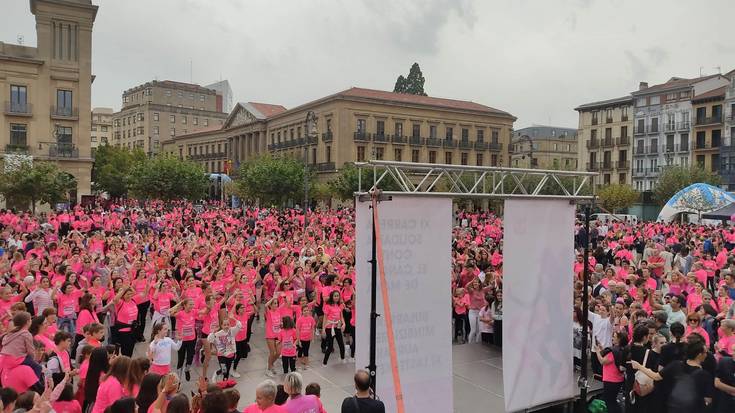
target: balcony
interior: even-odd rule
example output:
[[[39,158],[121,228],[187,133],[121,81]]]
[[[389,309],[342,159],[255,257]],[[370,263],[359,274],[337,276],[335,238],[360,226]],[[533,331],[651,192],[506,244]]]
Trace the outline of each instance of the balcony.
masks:
[[[52,119],[67,120],[78,120],[78,108],[62,107],[51,106],[51,111],[50,109]]]
[[[20,154],[29,154],[30,152],[30,146],[22,144],[7,144],[5,147],[5,153]]]
[[[476,150],[487,150],[489,146],[488,145],[486,142],[478,141],[477,140],[474,144],[475,151]]]
[[[619,169],[625,169],[625,170],[629,169],[630,165],[629,161],[625,160],[618,160],[616,164],[616,168]]]
[[[726,119],[729,121],[735,121],[735,111],[732,112],[726,115]]]
[[[29,103],[23,103],[17,102],[5,101],[4,110],[5,115],[13,116],[17,116],[28,117],[32,116],[32,105]]]
[[[442,142],[442,146],[445,148],[456,148],[457,146],[457,142],[453,140],[448,139],[444,139]]]
[[[587,171],[599,171],[600,169],[600,163],[596,162],[587,162],[586,167]]]
[[[390,139],[393,144],[406,144],[408,140],[406,136],[398,135],[392,135]],[[412,137],[418,139],[420,140],[420,137]]]
[[[644,177],[646,173],[646,170],[644,169],[633,169],[632,174],[635,177]]]
[[[621,136],[623,137],[616,138],[616,145],[621,146],[626,146],[630,145],[631,141],[629,136]]]
[[[389,141],[389,140],[388,136],[383,133],[376,133],[374,134],[373,135],[373,141],[376,143],[385,143]]]
[[[58,143],[54,144],[49,144],[49,152],[48,154],[49,158],[79,158],[79,149],[74,144],[68,143]]]
[[[307,145],[314,145],[318,143],[318,139],[317,136],[307,136],[305,139]]]
[[[697,117],[695,120],[695,125],[699,126],[710,125],[721,124],[723,123],[721,114],[720,116],[702,117]]]
[[[599,148],[600,144],[600,141],[597,139],[589,139],[591,140],[587,140],[586,145],[588,149],[594,149]]]
[[[629,118],[628,115],[622,115],[621,118],[621,122],[627,122]]]
[[[613,147],[615,142],[613,138],[611,137],[607,137],[601,140],[601,145],[603,148],[608,147]]]
[[[332,142],[333,140],[333,135],[331,131],[326,132],[322,133],[322,141],[326,143],[327,142]]]
[[[421,146],[425,143],[425,139],[420,137],[413,137],[413,136],[408,139],[408,143],[413,146]]]
[[[321,162],[323,163],[318,163],[316,166],[316,170],[319,172],[329,172],[334,171],[336,170],[334,162]]]
[[[688,141],[678,144],[676,150],[678,152],[689,152],[689,146],[690,146]]]
[[[429,146],[436,147],[440,147],[442,146],[442,142],[440,139],[436,138],[427,138],[426,141],[426,145]]]
[[[612,117],[608,117],[607,119],[606,117],[606,123],[613,123],[613,119]]]
[[[642,135],[646,133],[646,129],[645,127],[641,128],[637,127],[634,127],[634,135]]]
[[[599,122],[598,119],[593,117],[591,121],[591,124],[594,125],[598,125]]]
[[[459,148],[462,149],[472,149],[472,143],[467,140],[461,140],[459,143]]]
[[[612,161],[603,161],[600,166],[601,170],[605,171],[609,171],[613,169],[614,169],[614,165]]]
[[[493,142],[489,143],[489,149],[492,151],[501,151],[502,149],[502,143],[496,142]]]
[[[354,132],[353,137],[354,141],[363,141],[368,142],[372,139],[371,138],[370,134],[365,132]]]
[[[676,124],[674,123],[668,123],[666,124],[665,125],[665,131],[668,132],[673,132],[677,130],[676,128]]]
[[[678,122],[677,125],[677,131],[686,131],[690,130],[690,122],[688,121],[684,121],[682,122]]]
[[[660,133],[661,129],[660,129],[659,125],[649,125],[647,128],[647,134],[656,134]]]
[[[659,149],[658,145],[651,145],[647,147],[648,149],[648,153],[651,154],[655,154],[659,153]]]
[[[694,149],[697,150],[702,150],[711,149],[712,147],[710,143],[711,142],[703,141],[697,141],[696,143],[695,141],[695,145]]]

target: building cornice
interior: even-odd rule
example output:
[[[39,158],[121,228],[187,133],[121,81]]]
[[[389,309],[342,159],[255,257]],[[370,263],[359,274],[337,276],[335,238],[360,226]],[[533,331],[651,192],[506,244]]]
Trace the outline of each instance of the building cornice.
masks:
[[[24,57],[5,55],[0,54],[0,61],[9,61],[21,63],[31,64],[40,66],[46,63],[42,60]]]

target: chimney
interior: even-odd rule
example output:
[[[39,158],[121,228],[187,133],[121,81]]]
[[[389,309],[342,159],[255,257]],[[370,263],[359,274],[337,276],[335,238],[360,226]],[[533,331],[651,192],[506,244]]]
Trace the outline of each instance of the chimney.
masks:
[[[646,82],[640,82],[639,85],[639,90],[643,90],[648,88],[648,83]]]

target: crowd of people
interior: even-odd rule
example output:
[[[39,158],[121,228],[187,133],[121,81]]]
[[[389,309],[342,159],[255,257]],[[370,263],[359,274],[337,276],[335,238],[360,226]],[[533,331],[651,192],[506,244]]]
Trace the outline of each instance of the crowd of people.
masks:
[[[306,217],[298,211],[254,208],[235,209],[216,204],[196,206],[189,203],[131,202],[39,214],[0,211],[0,327],[0,375],[2,403],[20,408],[76,412],[127,412],[134,408],[165,413],[238,411],[239,395],[233,387],[249,357],[256,329],[261,329],[268,358],[260,368],[265,376],[246,412],[323,412],[316,383],[305,384],[299,371],[310,369],[315,347],[322,365],[355,361],[355,328],[354,211],[348,208],[310,211]],[[609,411],[673,412],[735,411],[735,305],[735,254],[735,229],[688,224],[595,222],[588,234],[579,223],[574,231],[578,256],[569,273],[575,278],[574,335],[576,364],[588,350],[593,371],[604,384],[603,398]],[[451,283],[454,342],[502,347],[503,295],[502,219],[489,212],[459,212],[453,229]],[[356,396],[344,400],[342,412],[382,412],[382,404],[370,396],[366,371],[355,375]],[[590,349],[581,349],[582,295],[590,295]],[[592,244],[589,262],[590,288],[584,292],[582,248]],[[198,383],[192,398],[178,390],[181,381]]]

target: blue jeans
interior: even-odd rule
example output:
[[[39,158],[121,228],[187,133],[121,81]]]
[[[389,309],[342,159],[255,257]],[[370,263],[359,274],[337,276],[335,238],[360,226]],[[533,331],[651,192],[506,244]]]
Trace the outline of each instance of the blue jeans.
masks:
[[[58,317],[57,321],[57,325],[59,330],[65,330],[74,337],[76,335],[76,331],[75,318],[69,317]]]

